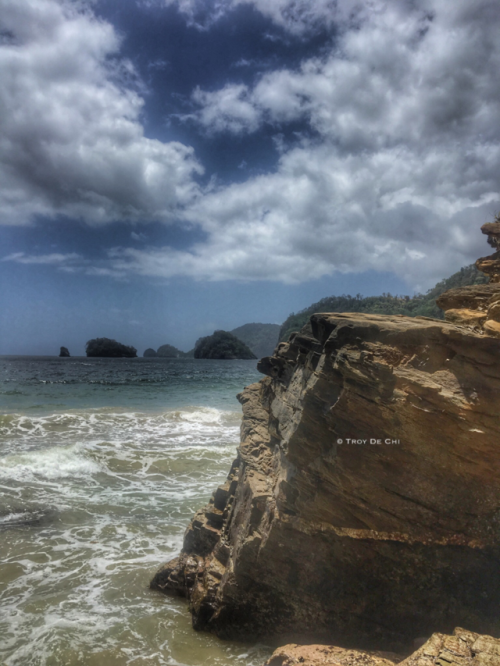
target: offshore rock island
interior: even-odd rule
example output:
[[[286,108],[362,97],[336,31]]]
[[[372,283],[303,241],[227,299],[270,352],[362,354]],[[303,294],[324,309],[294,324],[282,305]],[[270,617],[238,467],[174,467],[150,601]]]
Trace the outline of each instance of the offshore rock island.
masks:
[[[360,649],[401,651],[407,654],[414,640],[438,632],[450,635],[457,626],[475,632],[499,635],[500,487],[499,449],[500,445],[500,339],[486,322],[495,322],[500,305],[500,283],[492,269],[490,283],[466,288],[441,297],[447,319],[351,313],[316,313],[300,333],[293,335],[257,366],[266,378],[246,388],[238,397],[243,407],[240,447],[225,484],[215,491],[208,505],[197,512],[187,530],[181,555],[160,569],[150,584],[154,589],[188,597],[195,629],[205,629],[227,639],[272,638],[322,641]],[[483,314],[478,318],[457,315],[461,309]],[[497,226],[487,225],[490,239]]]
[[[133,358],[137,357],[137,351],[134,347],[125,345],[112,339],[104,338],[98,338],[87,341],[86,345],[86,353],[87,357],[127,358]]]
[[[247,345],[231,333],[221,330],[217,330],[210,336],[203,337],[197,340],[194,349],[194,359],[223,359],[227,360],[244,359],[248,360],[257,358]]]

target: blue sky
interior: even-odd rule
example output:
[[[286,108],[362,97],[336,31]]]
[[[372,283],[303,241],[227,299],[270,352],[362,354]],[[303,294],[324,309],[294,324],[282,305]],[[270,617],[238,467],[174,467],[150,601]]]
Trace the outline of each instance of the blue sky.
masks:
[[[498,40],[500,9],[497,0],[411,0],[315,0],[1,0],[0,32],[0,354],[54,354],[62,344],[77,356],[90,337],[113,337],[140,350],[167,342],[187,351],[201,335],[255,321],[280,323],[290,314],[329,294],[415,293],[489,252],[478,227],[500,210],[500,47]]]

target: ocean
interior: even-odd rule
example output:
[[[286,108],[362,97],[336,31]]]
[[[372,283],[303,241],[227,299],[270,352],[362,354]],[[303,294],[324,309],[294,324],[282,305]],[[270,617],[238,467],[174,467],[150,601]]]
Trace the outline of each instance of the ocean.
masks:
[[[149,581],[160,565],[178,554],[189,519],[226,477],[238,444],[241,410],[235,394],[260,378],[255,361],[226,361],[183,359],[120,359],[36,357],[0,357],[0,662],[10,666],[258,666],[272,651],[264,645],[231,643],[193,630],[186,602],[148,590]]]

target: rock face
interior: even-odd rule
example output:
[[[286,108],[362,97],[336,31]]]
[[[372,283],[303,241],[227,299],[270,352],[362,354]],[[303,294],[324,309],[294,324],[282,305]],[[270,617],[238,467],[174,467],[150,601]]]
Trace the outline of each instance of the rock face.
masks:
[[[152,588],[188,597],[195,628],[212,631],[222,637],[241,639],[294,636],[294,640],[326,640],[346,647],[407,652],[415,639],[440,631],[425,646],[403,662],[405,666],[500,665],[497,641],[493,647],[471,631],[500,635],[500,348],[500,283],[491,278],[489,284],[449,290],[437,300],[448,320],[353,313],[312,315],[310,323],[257,365],[266,378],[238,395],[243,408],[240,446],[226,483],[215,491],[208,505],[197,513],[188,528],[180,556],[160,569],[151,583]],[[341,661],[339,652],[331,663],[383,666],[381,654]],[[498,247],[500,223],[487,228],[491,243]],[[458,624],[471,630],[446,637]]]
[[[451,636],[436,633],[418,650],[405,659],[395,654],[379,652],[363,652],[324,645],[316,645],[302,646],[293,644],[284,646],[275,651],[264,666],[294,666],[299,664],[303,666],[391,666],[397,662],[402,666],[498,666],[500,662],[500,641],[490,636],[481,635],[457,627]]]
[[[436,299],[438,306],[445,311],[446,320],[491,336],[500,338],[500,251],[492,255],[477,260],[476,264],[477,268],[489,276],[490,284],[478,285],[449,290]],[[481,227],[482,232],[488,236],[488,243],[495,248],[500,248],[500,221],[486,224]]]
[[[456,628],[451,636],[436,633],[418,650],[402,662],[400,666],[497,666],[500,662],[500,641],[490,636],[482,635],[460,628]]]
[[[496,215],[495,222],[486,224],[481,227],[482,233],[488,236],[488,244],[496,250],[496,252],[490,256],[481,258],[476,261],[476,267],[490,277],[490,283],[500,284],[500,216]]]
[[[314,314],[309,334],[293,335],[289,343],[281,343],[272,357],[262,359],[258,367],[268,377],[246,389],[239,397],[244,416],[238,457],[224,486],[217,489],[209,505],[197,513],[186,533],[182,555],[159,571],[151,587],[188,596],[195,627],[233,638],[284,636],[319,638],[360,648],[400,650],[415,638],[461,625],[477,631],[499,632],[500,492],[500,340],[442,320],[351,314]]]
[[[70,357],[70,355],[69,350],[65,347],[61,346],[60,349],[59,357]]]

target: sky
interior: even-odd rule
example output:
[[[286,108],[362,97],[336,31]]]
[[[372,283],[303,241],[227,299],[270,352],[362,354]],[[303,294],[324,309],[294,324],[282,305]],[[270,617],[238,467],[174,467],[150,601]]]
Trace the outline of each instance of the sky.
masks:
[[[106,336],[143,350],[168,343],[188,351],[199,336],[251,322],[282,323],[287,316],[329,295],[421,294],[443,278],[490,252],[478,228],[500,211],[500,4],[495,0],[135,0],[0,0],[0,354],[57,354],[62,344],[74,355],[83,355],[87,339]]]

